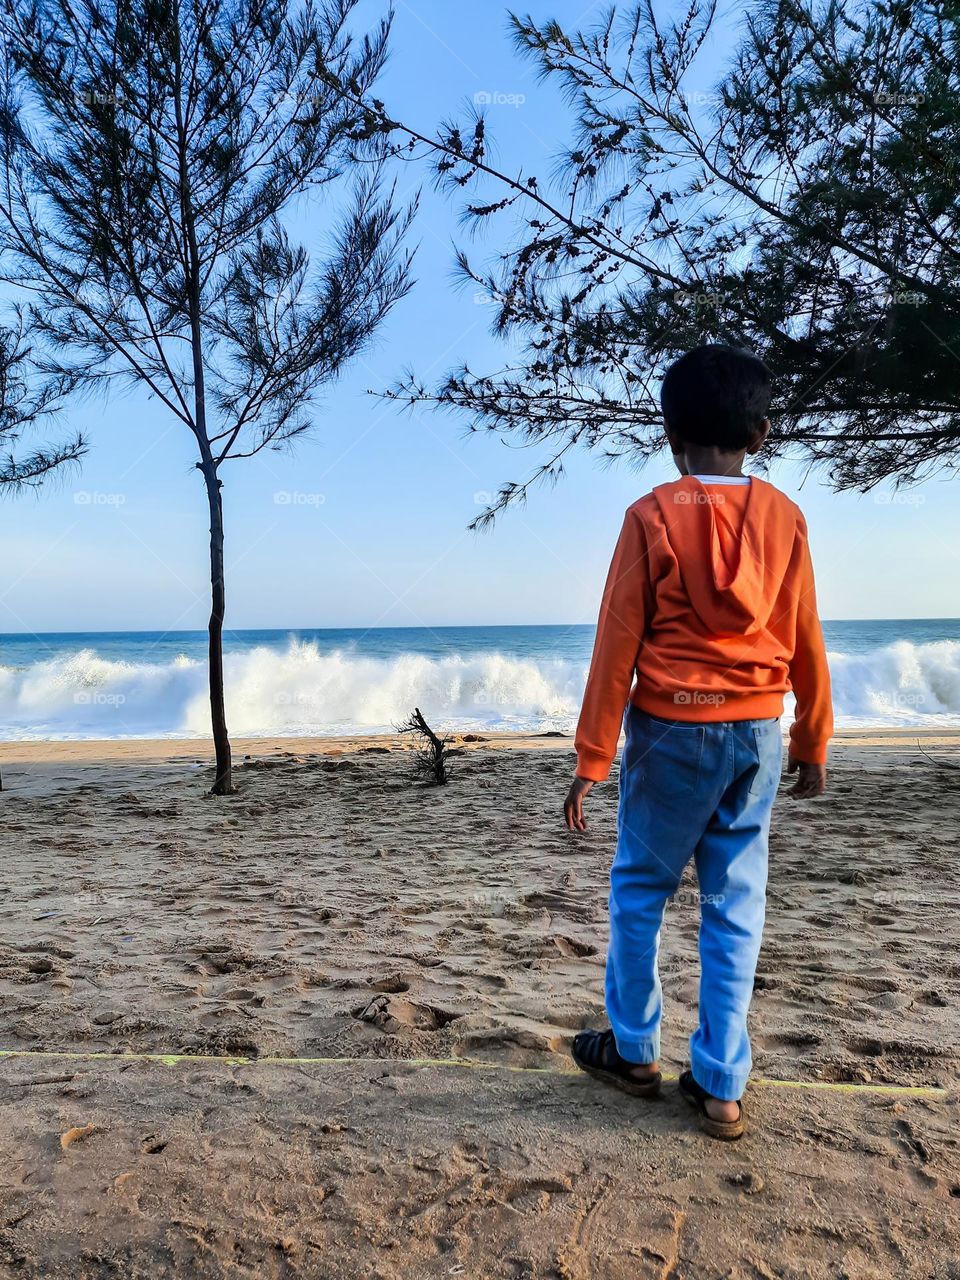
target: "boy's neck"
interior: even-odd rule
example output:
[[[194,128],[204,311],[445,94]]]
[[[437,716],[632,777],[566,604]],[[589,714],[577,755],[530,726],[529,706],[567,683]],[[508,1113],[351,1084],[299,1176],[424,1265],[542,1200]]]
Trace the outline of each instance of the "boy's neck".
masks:
[[[706,475],[739,477],[743,476],[742,466],[746,451],[725,451],[711,447],[692,445],[685,445],[683,453],[675,457],[683,475]]]

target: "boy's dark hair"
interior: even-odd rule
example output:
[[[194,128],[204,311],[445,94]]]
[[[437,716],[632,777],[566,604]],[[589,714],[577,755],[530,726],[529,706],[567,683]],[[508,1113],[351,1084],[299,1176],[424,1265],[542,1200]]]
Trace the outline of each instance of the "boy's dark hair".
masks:
[[[768,410],[771,397],[771,374],[762,361],[748,351],[721,344],[706,344],[690,350],[671,365],[664,376],[660,396],[661,407],[668,429],[687,443],[714,447],[732,451],[746,448],[756,439]]]

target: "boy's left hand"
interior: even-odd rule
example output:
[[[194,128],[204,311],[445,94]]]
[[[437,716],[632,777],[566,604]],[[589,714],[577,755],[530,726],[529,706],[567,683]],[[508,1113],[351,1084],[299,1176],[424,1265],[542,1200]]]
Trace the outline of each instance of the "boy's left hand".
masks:
[[[786,794],[795,799],[808,799],[823,794],[826,789],[826,766],[822,764],[807,763],[798,759],[791,753],[788,760],[787,773],[791,774],[798,773],[798,778],[794,785]]]
[[[569,830],[586,831],[586,823],[583,812],[583,800],[595,784],[592,780],[587,779],[576,776],[573,781],[564,804],[564,813],[566,824]]]

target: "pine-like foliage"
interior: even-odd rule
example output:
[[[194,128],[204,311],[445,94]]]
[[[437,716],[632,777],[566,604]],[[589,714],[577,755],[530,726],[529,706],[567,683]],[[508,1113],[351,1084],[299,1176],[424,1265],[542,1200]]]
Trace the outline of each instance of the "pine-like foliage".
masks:
[[[497,330],[517,351],[508,368],[487,374],[463,366],[432,387],[411,376],[392,392],[397,398],[458,410],[472,426],[542,447],[546,458],[534,478],[556,476],[576,446],[637,462],[661,447],[658,387],[666,363],[693,345],[712,340],[744,345],[767,360],[777,381],[770,451],[793,453],[826,469],[837,487],[866,489],[888,476],[906,482],[957,463],[960,450],[960,10],[953,0],[767,0],[745,13],[737,35],[719,30],[714,4],[694,0],[680,19],[661,22],[648,2],[609,12],[598,26],[579,32],[513,15],[514,44],[548,83],[560,87],[573,110],[573,135],[551,179],[496,169],[481,117],[424,134],[368,104],[370,123],[392,138],[397,154],[432,160],[438,180],[454,191],[470,191],[467,219],[510,226],[498,264],[480,271],[461,252],[460,271],[490,298]],[[704,47],[710,33],[729,41],[734,56],[718,85],[703,75]],[[507,485],[480,522],[527,492],[526,482]]]

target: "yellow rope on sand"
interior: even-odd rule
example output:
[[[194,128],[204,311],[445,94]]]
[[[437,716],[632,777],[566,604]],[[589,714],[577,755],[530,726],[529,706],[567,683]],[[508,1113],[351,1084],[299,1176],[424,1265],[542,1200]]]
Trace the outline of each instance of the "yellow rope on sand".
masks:
[[[250,1057],[230,1055],[151,1053],[18,1050],[0,1050],[0,1059],[155,1062],[170,1067],[185,1063],[217,1063],[231,1066],[264,1065],[313,1066],[371,1063],[419,1068],[443,1067],[557,1076],[579,1077],[581,1073],[575,1069],[566,1070],[548,1067],[527,1067],[463,1058],[304,1057]],[[782,1080],[761,1077],[750,1080],[750,1087],[771,1087],[806,1090],[944,1099],[948,1097],[948,1089],[930,1086],[903,1086],[863,1083]],[[675,1081],[676,1076],[664,1075],[666,1081]]]

